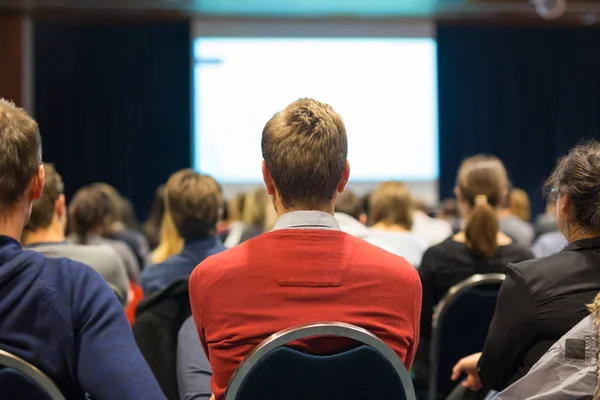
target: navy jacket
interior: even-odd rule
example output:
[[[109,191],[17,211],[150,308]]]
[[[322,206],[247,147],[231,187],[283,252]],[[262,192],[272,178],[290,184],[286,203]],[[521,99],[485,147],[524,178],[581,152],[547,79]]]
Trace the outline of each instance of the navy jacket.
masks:
[[[220,238],[215,236],[211,236],[206,238],[192,241],[186,241],[182,250],[179,254],[171,257],[161,263],[149,266],[143,270],[141,282],[145,297],[165,288],[175,281],[182,278],[189,278],[194,268],[206,258],[222,251],[226,250]]]
[[[64,258],[48,258],[43,254],[30,250],[23,250],[18,242],[11,238],[0,235],[0,348],[18,356],[38,367],[54,381],[67,399],[85,399],[86,394],[93,400],[119,400],[161,399],[165,398],[145,361],[138,350],[122,307],[115,295],[98,273],[86,265]]]

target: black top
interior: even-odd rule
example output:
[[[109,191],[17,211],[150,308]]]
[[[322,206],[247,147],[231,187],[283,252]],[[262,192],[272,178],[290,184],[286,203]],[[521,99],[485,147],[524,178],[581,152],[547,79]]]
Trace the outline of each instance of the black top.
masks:
[[[502,390],[526,374],[529,370],[553,344],[589,314],[585,305],[592,302],[600,290],[600,237],[573,242],[559,253],[543,258],[524,262],[509,266],[506,271],[507,277],[500,290],[497,302],[497,306],[479,364],[481,381],[485,386],[498,391]]]
[[[467,246],[449,238],[443,242],[428,249],[423,256],[419,272],[423,288],[423,300],[421,318],[421,329],[420,336],[425,339],[429,338],[431,334],[431,329],[433,309],[443,298],[451,287],[475,274],[505,273],[508,264],[528,260],[534,257],[529,250],[514,242],[508,245],[499,247],[495,254],[490,259],[482,259],[471,252]]]

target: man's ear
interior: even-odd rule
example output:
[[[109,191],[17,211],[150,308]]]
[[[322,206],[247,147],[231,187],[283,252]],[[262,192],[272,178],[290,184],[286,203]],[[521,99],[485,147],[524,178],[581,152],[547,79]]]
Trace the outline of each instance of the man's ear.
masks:
[[[275,194],[275,185],[270,173],[268,169],[265,161],[263,159],[262,166],[262,170],[263,178],[267,192],[271,196]]]
[[[54,207],[54,212],[57,216],[61,217],[66,214],[66,202],[64,194],[60,194],[55,202]]]
[[[342,193],[344,190],[348,182],[350,174],[350,165],[348,160],[346,160],[345,166],[339,184],[338,182],[337,191],[338,193]]]
[[[36,172],[31,181],[30,200],[38,200],[42,196],[45,178],[45,172],[43,164],[40,164]]]

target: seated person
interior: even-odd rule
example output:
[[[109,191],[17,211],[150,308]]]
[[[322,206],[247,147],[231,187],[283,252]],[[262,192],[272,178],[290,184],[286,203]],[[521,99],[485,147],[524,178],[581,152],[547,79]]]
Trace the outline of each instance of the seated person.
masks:
[[[140,274],[140,265],[131,249],[126,244],[121,241],[105,237],[108,230],[107,224],[110,218],[110,212],[111,205],[108,196],[96,185],[89,185],[76,192],[68,207],[68,216],[70,235],[66,238],[69,242],[82,245],[109,245],[116,251],[123,262],[126,268],[129,280],[133,282],[139,282]]]
[[[496,399],[501,400],[524,399],[534,398],[540,400],[547,400],[559,398],[583,399],[600,398],[600,388],[598,380],[598,340],[600,324],[600,295],[597,295],[594,301],[589,307],[591,314],[579,323],[550,348],[525,376],[499,394]]]
[[[507,193],[508,179],[506,171],[500,160],[494,157],[478,155],[466,159],[459,168],[455,192],[461,213],[467,222],[463,230],[438,245],[428,249],[424,255],[419,272],[423,287],[423,305],[421,317],[421,344],[415,369],[415,376],[419,382],[426,381],[428,372],[428,354],[434,308],[443,298],[451,287],[475,274],[504,273],[508,264],[522,261],[534,258],[532,253],[499,230],[498,215],[499,207]]]
[[[124,264],[114,249],[109,246],[84,246],[67,243],[65,239],[65,232],[67,220],[65,197],[63,193],[64,185],[61,177],[57,172],[52,164],[44,164],[45,174],[44,190],[40,199],[34,201],[30,218],[27,224],[23,235],[22,244],[28,248],[42,253],[49,257],[66,257],[90,266],[102,276],[123,304],[127,303],[129,291],[129,283]]]
[[[532,244],[535,234],[533,226],[528,220],[524,220],[524,218],[529,218],[529,200],[526,193],[520,189],[513,189],[505,199],[504,204],[506,206],[501,209],[499,215],[500,230],[522,246],[529,248]]]
[[[371,223],[372,236],[391,244],[393,253],[403,257],[412,265],[417,268],[420,266],[422,257],[428,245],[426,239],[411,232],[414,210],[412,197],[406,185],[399,182],[384,182],[371,195],[368,212]]]
[[[178,334],[177,351],[177,377],[180,396],[181,400],[210,400],[212,393],[210,382],[212,371],[210,365],[200,341],[193,317],[189,317],[183,324]]]
[[[412,218],[413,222],[411,231],[415,234],[426,239],[428,246],[433,246],[438,244],[445,240],[452,235],[452,226],[445,220],[430,217],[427,213],[425,203],[416,200]]]
[[[311,99],[302,99],[291,104],[267,122],[262,135],[263,174],[266,187],[279,217],[272,230],[224,252],[208,258],[195,269],[190,280],[190,298],[196,326],[213,371],[211,386],[216,400],[222,399],[230,377],[247,354],[263,340],[277,331],[294,326],[319,321],[337,321],[353,324],[368,330],[388,344],[410,370],[418,340],[418,321],[421,302],[421,287],[416,270],[402,258],[340,231],[339,226],[333,215],[336,197],[345,188],[350,172],[347,156],[347,136],[341,117],[329,106]],[[317,338],[297,343],[300,350],[316,353],[329,353],[345,349],[355,344],[336,338]]]
[[[334,216],[340,226],[340,230],[349,234],[355,236],[383,249],[392,252],[396,250],[395,246],[376,236],[372,230],[365,226],[367,219],[367,215],[364,209],[362,200],[351,191],[347,189],[344,192],[339,194],[336,199]]]
[[[197,264],[207,257],[225,250],[222,241],[217,235],[216,227],[221,211],[222,199],[217,182],[207,175],[202,175],[190,169],[184,169],[173,174],[167,182],[165,191],[166,201],[166,213],[170,216],[177,231],[184,241],[184,246],[180,253],[173,256],[160,263],[147,267],[142,274],[142,287],[146,296],[165,288],[179,278],[188,278]]]
[[[508,266],[507,276],[499,292],[496,309],[482,353],[460,361],[455,368],[456,378],[463,372],[468,375],[465,385],[475,389],[482,385],[490,390],[501,391],[527,374],[530,369],[552,345],[588,315],[586,305],[592,302],[600,289],[600,271],[598,264],[600,253],[600,197],[600,142],[590,142],[573,148],[567,157],[561,161],[546,185],[556,202],[558,227],[569,243],[565,249],[553,255]]]
[[[115,295],[98,273],[84,264],[65,258],[49,258],[38,252],[22,249],[18,241],[31,213],[33,201],[41,199],[44,183],[44,168],[41,161],[41,140],[37,123],[21,109],[6,101],[0,99],[0,344],[0,348],[25,360],[37,367],[56,383],[66,399],[114,400],[166,399],[136,345],[122,307]]]

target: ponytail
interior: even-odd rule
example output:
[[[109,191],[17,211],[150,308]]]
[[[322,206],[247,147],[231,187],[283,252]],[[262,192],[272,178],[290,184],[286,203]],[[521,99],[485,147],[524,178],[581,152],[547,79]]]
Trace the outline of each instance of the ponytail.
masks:
[[[475,197],[474,205],[470,216],[467,222],[465,231],[466,243],[469,248],[477,255],[485,259],[490,258],[496,251],[498,247],[497,240],[497,236],[499,229],[499,222],[494,209],[489,203],[486,195],[479,195]]]

